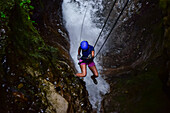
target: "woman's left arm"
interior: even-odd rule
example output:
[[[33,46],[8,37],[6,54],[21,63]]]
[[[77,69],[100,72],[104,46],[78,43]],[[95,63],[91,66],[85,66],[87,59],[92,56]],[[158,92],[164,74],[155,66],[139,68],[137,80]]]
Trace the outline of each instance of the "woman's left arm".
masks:
[[[92,56],[92,58],[94,58],[95,52],[93,50],[91,54]]]

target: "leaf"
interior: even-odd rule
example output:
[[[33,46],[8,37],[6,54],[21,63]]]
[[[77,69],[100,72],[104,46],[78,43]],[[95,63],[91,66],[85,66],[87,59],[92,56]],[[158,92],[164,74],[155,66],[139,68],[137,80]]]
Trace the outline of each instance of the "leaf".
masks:
[[[29,7],[32,11],[34,8],[34,7],[30,5]]]
[[[31,2],[31,0],[29,0],[25,1],[30,4]]]
[[[24,86],[23,83],[21,83],[18,85],[18,89],[22,88]]]
[[[21,1],[20,6],[23,6],[23,2],[22,3]]]
[[[29,21],[31,19],[29,15],[28,18]]]
[[[6,18],[6,16],[2,11],[1,14],[1,18]]]

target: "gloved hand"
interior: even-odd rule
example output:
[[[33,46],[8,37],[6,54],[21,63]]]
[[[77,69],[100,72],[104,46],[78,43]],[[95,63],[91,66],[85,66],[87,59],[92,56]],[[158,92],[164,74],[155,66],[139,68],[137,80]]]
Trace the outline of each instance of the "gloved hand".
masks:
[[[80,60],[81,56],[82,55],[77,55],[77,59]]]
[[[88,59],[92,59],[92,55],[90,53],[88,56]]]

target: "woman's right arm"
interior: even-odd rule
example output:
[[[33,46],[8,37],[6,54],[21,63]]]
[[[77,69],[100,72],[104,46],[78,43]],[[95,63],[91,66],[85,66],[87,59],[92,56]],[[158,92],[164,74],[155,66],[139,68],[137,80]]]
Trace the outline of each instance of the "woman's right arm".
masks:
[[[77,59],[80,60],[81,56],[80,54],[81,50],[80,46],[79,48],[78,51]]]
[[[78,55],[80,55],[81,49],[79,46],[78,51]]]

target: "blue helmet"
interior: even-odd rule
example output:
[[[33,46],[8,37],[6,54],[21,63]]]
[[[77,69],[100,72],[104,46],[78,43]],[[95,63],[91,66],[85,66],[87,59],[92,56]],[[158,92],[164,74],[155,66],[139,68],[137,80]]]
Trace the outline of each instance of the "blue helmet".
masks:
[[[80,45],[81,49],[83,50],[87,50],[89,45],[87,41],[82,41]]]

